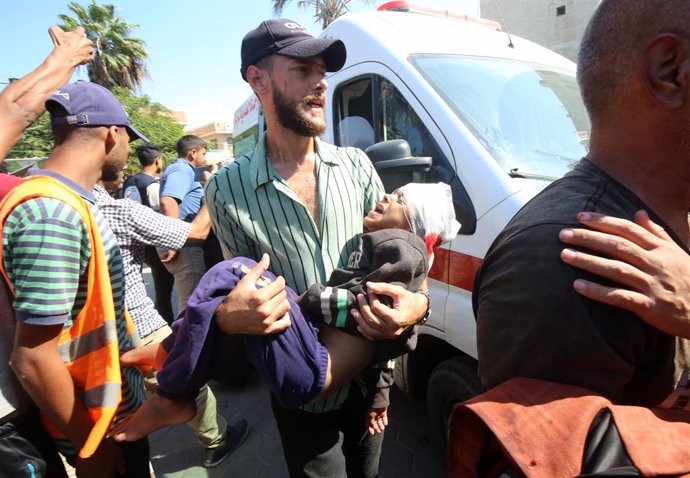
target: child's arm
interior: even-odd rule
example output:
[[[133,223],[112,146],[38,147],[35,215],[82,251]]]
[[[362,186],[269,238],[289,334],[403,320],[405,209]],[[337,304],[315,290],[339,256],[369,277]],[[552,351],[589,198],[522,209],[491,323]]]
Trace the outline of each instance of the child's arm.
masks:
[[[404,287],[409,290],[414,291],[420,287],[426,277],[428,261],[424,244],[418,237],[405,231],[391,229],[365,234],[362,238],[362,247],[355,260],[351,257],[348,268],[335,269],[326,285],[314,283],[299,299],[299,304],[312,321],[325,323],[343,330],[353,335],[360,336],[356,322],[350,311],[358,307],[357,294],[366,294],[366,282],[386,282]]]
[[[375,408],[371,407],[368,412],[366,418],[367,432],[372,436],[376,434],[383,433],[388,424],[387,407],[381,408]]]
[[[369,434],[372,435],[383,432],[388,423],[387,413],[387,409],[390,403],[389,393],[390,389],[394,382],[394,371],[395,363],[392,359],[388,361],[379,362],[364,370],[360,376],[365,389],[369,391],[370,403],[368,412],[365,418]]]

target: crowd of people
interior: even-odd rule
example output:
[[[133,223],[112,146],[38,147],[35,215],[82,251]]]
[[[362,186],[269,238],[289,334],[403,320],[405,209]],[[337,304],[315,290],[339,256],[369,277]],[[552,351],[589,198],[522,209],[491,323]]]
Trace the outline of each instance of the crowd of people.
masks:
[[[458,228],[448,184],[409,184],[387,195],[371,162],[360,149],[333,146],[320,139],[326,129],[326,73],[342,69],[348,53],[338,38],[314,38],[293,21],[273,18],[247,33],[241,45],[241,73],[262,104],[267,126],[254,151],[200,177],[196,168],[206,165],[206,142],[187,134],[177,142],[177,159],[164,169],[161,150],[138,131],[110,91],[90,82],[67,83],[77,66],[92,60],[92,45],[80,27],[70,32],[49,28],[55,47],[44,63],[0,92],[0,157],[4,157],[25,129],[45,111],[49,113],[55,146],[43,165],[22,179],[0,174],[0,271],[0,359],[11,366],[0,368],[0,476],[67,477],[59,452],[80,476],[150,477],[148,434],[162,427],[187,422],[204,448],[204,467],[216,467],[247,439],[251,429],[246,418],[229,424],[218,411],[208,380],[227,380],[246,356],[267,384],[288,470],[292,477],[377,477],[393,376],[388,361],[415,348],[417,326],[431,311],[426,277],[436,248],[454,239]],[[688,395],[679,376],[686,367],[679,340],[690,337],[689,187],[690,45],[687,0],[602,0],[590,22],[581,45],[577,77],[592,123],[589,154],[568,174],[537,195],[512,220],[492,245],[476,278],[473,292],[481,380],[488,392],[455,408],[449,427],[448,465],[451,476],[566,476],[623,473],[627,476],[690,474]],[[142,170],[122,181],[133,140]],[[148,297],[142,276],[144,262],[151,267],[156,297]],[[675,438],[661,447],[643,432]],[[179,317],[172,317],[172,285],[177,289]]]

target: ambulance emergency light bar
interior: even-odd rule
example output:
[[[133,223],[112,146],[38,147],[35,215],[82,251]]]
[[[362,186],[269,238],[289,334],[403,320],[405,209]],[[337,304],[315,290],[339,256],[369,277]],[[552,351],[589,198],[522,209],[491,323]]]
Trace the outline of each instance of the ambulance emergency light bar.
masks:
[[[502,29],[500,23],[492,20],[476,17],[466,14],[454,12],[444,9],[437,8],[421,4],[412,3],[407,1],[390,1],[379,6],[376,11],[393,11],[424,14],[455,19],[488,27],[501,31]]]

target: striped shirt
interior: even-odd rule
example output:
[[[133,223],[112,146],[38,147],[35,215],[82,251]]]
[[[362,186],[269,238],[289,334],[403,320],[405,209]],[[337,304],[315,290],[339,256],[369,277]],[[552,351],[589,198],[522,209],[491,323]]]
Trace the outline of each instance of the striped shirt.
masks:
[[[87,272],[91,249],[88,230],[76,210],[62,202],[51,198],[40,197],[25,201],[19,205],[8,215],[3,228],[3,262],[16,296],[13,304],[17,320],[32,325],[71,325],[85,304],[87,287]],[[97,208],[92,194],[72,181],[54,172],[45,170],[32,170],[32,174],[48,175],[58,179],[79,194],[86,200],[94,216],[101,234],[109,269],[118,329],[118,342],[121,350],[132,348],[133,344],[127,333],[124,311],[124,277],[122,260],[116,239],[104,217]],[[122,401],[119,405],[115,421],[135,411],[145,400],[142,376],[137,368],[123,368]],[[62,451],[68,454],[77,453],[68,443],[59,442]]]
[[[312,283],[326,283],[332,271],[347,264],[348,257],[358,246],[363,227],[363,218],[384,194],[383,186],[369,159],[361,150],[353,148],[339,148],[316,139],[315,173],[317,182],[319,216],[321,223],[317,226],[308,209],[271,164],[266,155],[264,134],[253,152],[231,163],[212,177],[206,187],[206,199],[214,230],[219,240],[225,257],[244,256],[258,260],[264,252],[270,255],[272,272],[285,278],[287,284],[299,294],[305,292]],[[321,403],[303,408],[313,411],[325,411],[337,407],[344,399],[349,387],[345,387]]]

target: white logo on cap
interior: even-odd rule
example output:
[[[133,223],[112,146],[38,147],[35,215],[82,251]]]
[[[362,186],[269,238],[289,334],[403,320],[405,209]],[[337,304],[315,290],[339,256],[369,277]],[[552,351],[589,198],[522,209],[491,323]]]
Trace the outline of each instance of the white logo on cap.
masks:
[[[297,23],[292,22],[288,22],[283,25],[287,28],[293,30],[293,32],[299,31],[300,32],[307,32],[307,29],[301,25]]]
[[[69,101],[70,99],[69,93],[64,93],[59,90],[56,90],[53,94],[53,95],[60,96]]]

